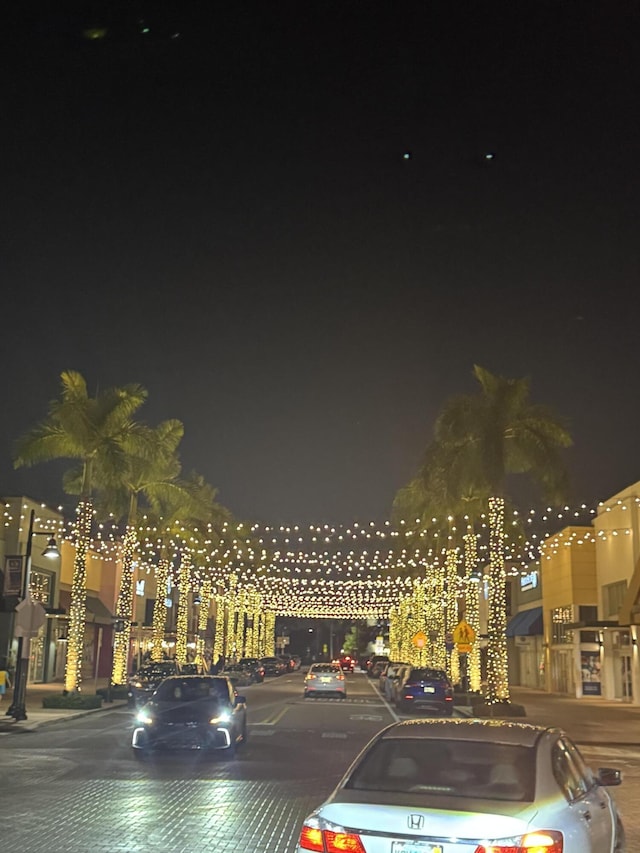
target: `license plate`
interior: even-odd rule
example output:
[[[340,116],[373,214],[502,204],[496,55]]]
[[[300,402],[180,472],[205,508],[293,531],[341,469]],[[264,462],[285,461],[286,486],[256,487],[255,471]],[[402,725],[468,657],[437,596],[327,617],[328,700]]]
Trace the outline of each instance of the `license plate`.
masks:
[[[329,677],[322,677],[321,676],[320,681],[324,683],[329,683],[331,682],[331,678]]]
[[[391,853],[443,853],[443,847],[440,845],[433,845],[426,842],[416,841],[392,841]]]
[[[424,687],[423,688],[423,692],[432,694],[435,693],[435,688],[431,686],[426,686]]]

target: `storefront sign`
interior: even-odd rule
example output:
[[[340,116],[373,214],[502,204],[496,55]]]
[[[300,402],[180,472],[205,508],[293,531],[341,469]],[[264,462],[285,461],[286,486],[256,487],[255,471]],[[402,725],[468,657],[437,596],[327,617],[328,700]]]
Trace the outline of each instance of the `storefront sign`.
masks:
[[[538,587],[538,571],[532,571],[520,577],[520,588],[521,592],[522,592],[534,589]]]
[[[18,556],[9,556],[5,558],[4,579],[4,596],[19,596],[22,591],[22,557]]]
[[[581,651],[582,692],[584,696],[593,695],[601,695],[601,687],[600,656],[599,652],[591,651]]]

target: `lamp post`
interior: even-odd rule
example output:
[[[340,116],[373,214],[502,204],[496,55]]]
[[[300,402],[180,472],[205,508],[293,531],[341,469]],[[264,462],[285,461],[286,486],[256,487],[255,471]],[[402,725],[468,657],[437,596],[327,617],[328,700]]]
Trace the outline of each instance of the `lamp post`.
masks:
[[[13,716],[16,721],[27,719],[25,704],[26,698],[26,687],[28,671],[28,661],[30,637],[26,637],[27,641],[25,645],[24,631],[18,637],[14,690],[12,703],[6,712],[6,716]],[[35,535],[46,535],[50,538],[42,555],[52,558],[58,557],[59,553],[56,542],[50,531],[34,531],[35,510],[31,509],[25,556],[25,566],[22,579],[22,588],[21,592],[22,602],[26,601],[29,594],[29,588],[31,569],[32,540]]]

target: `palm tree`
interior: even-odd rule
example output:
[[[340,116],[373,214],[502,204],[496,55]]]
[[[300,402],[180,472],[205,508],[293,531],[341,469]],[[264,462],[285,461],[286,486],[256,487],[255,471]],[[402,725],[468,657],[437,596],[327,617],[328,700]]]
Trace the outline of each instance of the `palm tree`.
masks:
[[[137,383],[110,389],[90,397],[83,376],[74,370],[61,373],[62,390],[60,399],[51,402],[47,417],[17,441],[14,459],[15,468],[58,459],[70,459],[80,462],[77,514],[75,530],[75,555],[70,607],[65,680],[65,691],[80,690],[86,608],[86,560],[91,541],[91,530],[93,515],[93,494],[96,483],[116,483],[127,466],[126,442],[137,431],[137,424],[131,419],[147,398],[147,391]],[[72,484],[78,483],[78,472],[76,468],[63,479],[64,490],[72,493]]]
[[[467,491],[487,499],[490,531],[489,610],[486,704],[509,701],[507,665],[504,542],[505,495],[508,475],[527,474],[537,482],[548,500],[556,501],[563,497],[567,486],[567,475],[559,450],[571,446],[572,440],[565,426],[550,409],[530,402],[530,384],[528,379],[508,379],[493,375],[487,370],[476,365],[473,372],[480,385],[480,394],[454,397],[445,404],[435,426],[435,442],[446,458],[446,488],[453,494],[463,495]]]
[[[188,493],[185,485],[179,481],[180,467],[177,450],[184,433],[183,423],[175,419],[163,422],[155,428],[144,426],[126,440],[127,463],[119,482],[108,484],[98,491],[97,510],[104,515],[108,514],[118,519],[126,516],[126,528],[123,542],[122,573],[116,611],[122,629],[115,634],[112,670],[112,683],[123,684],[126,679],[133,612],[133,576],[134,560],[138,546],[138,514],[140,498],[144,499],[148,507],[158,513],[167,503],[187,500]]]

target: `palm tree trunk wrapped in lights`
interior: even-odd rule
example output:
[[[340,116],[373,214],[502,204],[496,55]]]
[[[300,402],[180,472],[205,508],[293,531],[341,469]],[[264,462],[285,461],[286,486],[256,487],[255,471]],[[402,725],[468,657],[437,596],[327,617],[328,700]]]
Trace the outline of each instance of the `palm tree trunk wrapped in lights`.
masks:
[[[479,622],[479,599],[480,585],[475,573],[477,566],[477,539],[472,527],[470,527],[464,537],[465,594],[465,619],[475,633],[477,639],[472,643],[471,650],[467,655],[468,665],[469,689],[473,692],[481,692],[481,660],[479,644],[480,627]]]
[[[225,659],[229,660],[233,657],[235,650],[234,646],[236,635],[236,604],[237,582],[237,575],[231,574],[229,577],[227,594],[226,599],[226,626],[224,648]]]
[[[116,606],[116,613],[121,629],[114,634],[114,644],[111,680],[113,684],[120,685],[125,684],[127,679],[133,608],[133,583],[134,555],[137,543],[137,535],[134,526],[128,526],[124,536],[122,558],[122,572],[119,593]]]
[[[389,656],[392,661],[396,661],[401,660],[398,639],[398,607],[391,607],[389,613]]]
[[[275,613],[268,611],[265,615],[265,656],[273,656],[275,653],[275,628],[276,618]]]
[[[170,564],[167,559],[161,557],[156,570],[156,598],[154,602],[152,628],[152,642],[151,659],[155,662],[159,662],[163,660],[164,656],[164,649],[165,633],[167,617],[167,606],[166,601],[168,593],[168,584]]]
[[[184,550],[181,555],[178,585],[179,590],[177,619],[176,622],[176,640],[175,655],[177,663],[181,665],[187,663],[188,628],[191,584],[191,556],[188,550]]]
[[[212,661],[215,665],[224,653],[225,647],[225,597],[218,593],[215,597],[215,628]]]
[[[422,579],[416,579],[413,586],[412,601],[411,605],[412,609],[412,638],[419,632],[424,632],[426,627],[425,588]],[[418,666],[424,666],[426,662],[426,646],[416,646],[413,642],[411,643],[413,651],[411,662]]]
[[[64,685],[67,692],[79,691],[81,686],[81,673],[84,645],[84,637],[86,613],[86,563],[88,547],[90,541],[93,516],[93,508],[91,500],[82,500],[78,506],[77,517],[75,529],[75,546],[74,569],[70,603],[68,635]]]
[[[508,679],[508,666],[506,628],[506,576],[504,558],[504,498],[494,496],[489,499],[489,520],[490,532],[489,555],[490,559],[489,582],[489,607],[486,703],[493,704],[500,702],[508,702],[510,698]]]
[[[245,628],[247,608],[247,595],[246,590],[240,589],[236,597],[236,632],[234,640],[235,658],[239,659],[245,656]]]
[[[445,642],[445,567],[443,561],[439,561],[430,568],[428,579],[427,597],[428,627],[435,639],[430,641],[430,662],[433,667],[442,670],[446,669],[447,657]]]
[[[458,604],[458,588],[457,555],[456,549],[450,548],[446,552],[445,563],[446,591],[445,620],[445,634],[452,633],[459,621]],[[455,648],[446,654],[447,672],[452,683],[459,683],[460,677],[459,654]]]
[[[202,583],[200,591],[200,602],[198,616],[195,657],[195,663],[201,667],[205,667],[205,649],[206,633],[208,625],[209,612],[212,593],[212,583],[210,578],[205,578]]]

